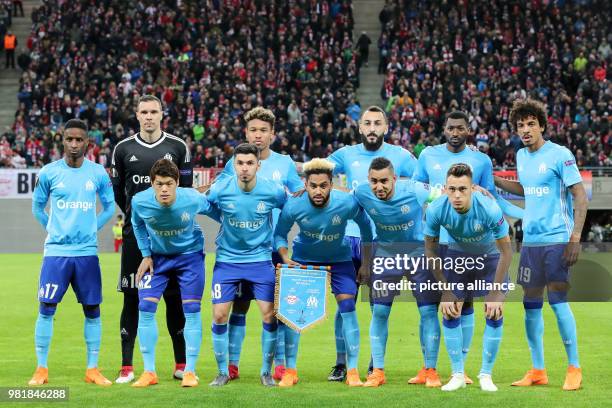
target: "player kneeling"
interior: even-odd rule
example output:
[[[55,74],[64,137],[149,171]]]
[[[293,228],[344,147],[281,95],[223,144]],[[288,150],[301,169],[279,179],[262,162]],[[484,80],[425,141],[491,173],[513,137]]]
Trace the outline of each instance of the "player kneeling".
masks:
[[[139,298],[139,317],[138,328],[140,348],[144,362],[144,372],[132,387],[145,387],[159,383],[155,368],[155,348],[158,336],[158,331],[155,316],[158,303],[167,285],[171,275],[175,275],[179,283],[185,319],[184,336],[186,347],[186,364],[181,386],[186,387],[198,386],[198,379],[194,373],[202,339],[202,325],[200,311],[200,306],[204,285],[204,238],[201,230],[195,219],[196,214],[210,214],[214,212],[205,195],[198,193],[195,189],[178,187],[179,169],[171,160],[161,159],[153,165],[150,175],[152,187],[135,195],[132,201],[132,222],[140,251],[143,257],[136,276]]]
[[[324,159],[315,159],[303,165],[306,178],[306,194],[290,198],[281,213],[275,233],[275,246],[284,263],[294,266],[306,265],[331,265],[331,289],[336,298],[343,323],[343,332],[348,358],[348,370],[346,383],[350,386],[362,386],[357,367],[360,341],[358,321],[355,308],[355,296],[357,292],[356,275],[352,260],[350,243],[345,238],[347,220],[354,220],[360,228],[362,242],[371,243],[372,234],[369,222],[364,212],[351,194],[333,189],[332,175],[334,164]],[[298,379],[296,366],[300,334],[286,326],[285,331],[285,348],[286,370],[278,386],[289,387],[297,383]],[[287,236],[294,223],[298,224],[300,232],[294,240],[292,258],[288,254]]]
[[[463,343],[461,321],[461,314],[464,303],[470,301],[475,297],[485,296],[486,327],[484,332],[482,362],[479,378],[481,389],[485,391],[498,391],[490,376],[501,341],[503,329],[503,320],[502,315],[504,294],[499,291],[468,290],[480,282],[500,284],[508,280],[507,273],[512,257],[508,227],[501,210],[494,200],[490,199],[479,192],[473,192],[472,173],[469,166],[460,162],[450,167],[447,174],[446,189],[447,195],[436,200],[427,208],[425,234],[428,266],[434,270],[434,275],[450,289],[443,293],[441,307],[444,316],[443,323],[444,340],[451,362],[452,376],[449,382],[442,387],[442,391],[453,391],[465,387],[464,360],[462,349]],[[450,235],[451,241],[443,259],[437,257],[437,241],[442,226]]]

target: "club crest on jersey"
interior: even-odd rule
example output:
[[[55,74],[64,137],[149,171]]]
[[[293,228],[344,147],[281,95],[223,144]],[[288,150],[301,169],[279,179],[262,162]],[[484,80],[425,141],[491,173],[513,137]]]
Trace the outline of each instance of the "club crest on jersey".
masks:
[[[377,215],[377,212],[375,208],[373,208],[369,210],[370,214],[373,215]]]
[[[400,208],[400,212],[401,210],[402,214],[406,214],[410,211],[410,207],[407,205],[402,205]]]
[[[311,222],[310,221],[308,217],[306,216],[302,218],[302,222],[303,224],[307,224]]]
[[[86,190],[89,191],[93,191],[95,187],[93,182],[90,180],[88,180],[85,185]]]
[[[361,165],[361,163],[360,162],[356,160],[357,161],[354,161],[351,165],[354,167],[360,167]]]
[[[441,170],[441,165],[438,163],[436,163],[433,167],[434,170]]]
[[[170,153],[166,153],[163,158],[168,160],[173,161],[173,158],[171,154]]]
[[[483,231],[483,227],[480,223],[476,223],[475,225],[474,223],[474,231],[477,232],[481,232]]]
[[[450,229],[451,227],[451,225],[449,224],[447,224],[443,227],[446,229]]]
[[[154,224],[158,222],[157,221],[155,217],[150,217],[148,220],[148,221],[150,224]]]
[[[133,162],[138,161],[138,158],[134,155],[132,155],[129,160],[129,162]]]
[[[538,173],[542,174],[546,172],[547,168],[546,164],[545,163],[541,163],[539,166],[538,171]]]
[[[183,222],[187,222],[189,221],[191,217],[190,216],[187,212],[183,212],[181,216],[181,221]]]
[[[275,170],[272,175],[272,179],[275,181],[280,181],[281,179],[281,175],[280,171],[276,170]]]
[[[342,220],[340,216],[339,215],[335,215],[332,219],[332,225],[340,225],[342,222]]]
[[[258,213],[262,213],[266,212],[266,206],[264,202],[262,201],[260,201],[257,206],[256,210]]]
[[[55,187],[57,189],[61,188],[65,188],[65,187],[64,183],[60,181]]]
[[[227,209],[235,209],[235,207],[233,203],[228,203],[227,205]]]

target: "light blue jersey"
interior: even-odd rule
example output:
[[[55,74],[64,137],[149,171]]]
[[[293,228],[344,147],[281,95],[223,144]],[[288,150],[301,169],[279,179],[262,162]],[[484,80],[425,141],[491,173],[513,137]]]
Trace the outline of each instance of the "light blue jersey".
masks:
[[[48,234],[44,246],[44,256],[59,256],[63,257],[92,256],[97,255],[97,230],[103,226],[112,216],[114,208],[114,196],[111,181],[105,169],[100,165],[85,159],[80,167],[74,168],[67,165],[63,158],[44,166],[38,174],[38,180],[33,195],[33,207],[42,208],[36,215],[40,222],[44,224]],[[105,209],[103,214],[96,215],[96,193],[100,196],[101,202]],[[44,207],[50,198],[50,212],[48,218],[44,213]]]
[[[213,184],[207,194],[209,202],[217,206],[221,213],[221,227],[216,239],[217,249],[216,258],[217,262],[244,263],[267,261],[271,261],[273,226],[272,213],[273,209],[281,209],[287,200],[285,190],[276,182],[257,176],[256,186],[249,193],[239,189],[237,177],[233,175]]]
[[[498,196],[494,183],[492,163],[490,157],[481,152],[473,150],[466,146],[460,153],[454,153],[448,150],[446,143],[434,146],[430,146],[423,150],[418,159],[417,165],[412,179],[425,183],[428,183],[434,187],[441,188],[446,184],[447,172],[452,165],[459,163],[464,163],[469,165],[473,174],[473,183],[482,187],[487,190],[498,200],[498,204],[502,209],[505,214],[515,218],[523,218],[523,210],[519,207],[515,206]],[[448,243],[448,233],[442,228],[440,235],[440,243]]]
[[[166,255],[175,255],[202,252],[204,243],[204,237],[199,225],[196,220],[196,214],[204,214],[208,215],[214,211],[204,194],[200,194],[196,189],[177,187],[175,202],[169,206],[163,206],[155,199],[155,190],[151,187],[146,190],[136,194],[132,200],[132,223],[139,248],[144,258],[153,254]]]
[[[509,227],[500,208],[494,200],[485,196],[479,192],[473,192],[470,209],[466,213],[461,214],[455,210],[446,195],[439,198],[430,204],[426,211],[425,235],[432,237],[439,237],[441,228],[445,228],[450,235],[449,249],[472,253],[487,254],[494,254],[499,253],[494,241],[508,235]]]
[[[399,146],[383,143],[381,147],[376,151],[369,151],[361,144],[343,147],[330,155],[327,159],[335,163],[334,174],[345,174],[347,179],[348,188],[352,190],[356,189],[361,184],[368,184],[368,170],[371,163],[376,157],[383,157],[391,161],[394,167],[395,174],[399,177],[412,177],[417,161],[413,155],[408,151]],[[346,234],[348,236],[359,237],[359,227],[353,222],[348,222]]]
[[[306,193],[299,197],[291,197],[285,205],[281,213],[275,232],[275,249],[282,247],[288,247],[287,236],[294,223],[298,224],[300,231],[293,241],[293,248],[292,259],[298,262],[305,263],[311,262],[318,263],[338,263],[352,260],[351,248],[348,242],[344,240],[346,227],[348,220],[354,220],[360,228],[363,242],[372,242],[372,233],[369,221],[364,212],[351,194],[337,190],[332,190],[330,198],[326,206],[322,208],[315,207]]]
[[[517,154],[518,179],[524,189],[526,210],[523,221],[524,243],[543,244],[568,242],[574,226],[572,195],[568,188],[582,181],[574,156],[568,149],[547,140],[542,147],[531,154],[527,148],[520,149]]]
[[[270,156],[266,159],[260,161],[261,165],[256,175],[273,181],[282,187],[286,187],[290,193],[294,193],[304,188],[304,184],[297,171],[296,165],[289,156],[270,151]],[[217,182],[224,179],[235,175],[234,158],[232,157],[226,164],[223,171],[218,175]],[[273,209],[273,228],[275,228],[280,213],[280,209]]]
[[[438,189],[431,190],[429,185],[411,180],[397,180],[394,191],[393,196],[387,200],[382,200],[376,197],[368,184],[361,184],[354,190],[354,194],[361,207],[365,209],[367,213],[373,221],[376,229],[377,255],[381,255],[381,251],[385,252],[385,247],[394,247],[393,253],[399,248],[396,244],[409,243],[420,243],[411,247],[411,251],[416,250],[422,254],[423,231],[422,233],[423,205],[440,194]]]

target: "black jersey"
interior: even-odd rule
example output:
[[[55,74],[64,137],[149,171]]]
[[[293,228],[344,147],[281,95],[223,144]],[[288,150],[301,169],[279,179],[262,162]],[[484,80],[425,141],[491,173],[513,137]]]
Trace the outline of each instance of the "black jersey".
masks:
[[[111,165],[111,178],[115,195],[115,201],[125,214],[124,234],[131,233],[131,200],[134,195],[141,191],[145,190],[151,186],[150,171],[154,163],[158,160],[164,158],[172,160],[178,167],[180,172],[179,185],[183,187],[191,187],[193,183],[193,176],[190,152],[186,143],[180,138],[162,131],[160,139],[153,143],[148,143],[143,140],[138,133],[119,142],[114,148]]]

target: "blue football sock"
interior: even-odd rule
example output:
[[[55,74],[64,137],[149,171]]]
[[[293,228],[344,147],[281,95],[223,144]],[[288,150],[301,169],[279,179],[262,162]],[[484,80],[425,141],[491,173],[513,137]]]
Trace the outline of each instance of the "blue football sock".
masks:
[[[229,375],[228,366],[228,355],[229,353],[228,348],[229,338],[228,331],[228,327],[227,323],[221,324],[212,323],[212,334],[213,348],[218,369],[219,373]]]
[[[360,345],[360,332],[355,307],[355,298],[348,298],[350,299],[345,299],[338,302],[338,309],[341,313],[343,324],[343,330],[347,353],[348,361],[348,368],[350,369],[357,368]]]
[[[550,304],[556,316],[558,328],[568,357],[568,363],[576,367],[580,367],[577,346],[577,334],[575,318],[568,303],[566,302],[562,302],[560,303]]]
[[[278,321],[277,335],[277,339],[274,357],[274,365],[277,366],[285,365],[285,334],[286,326],[282,323]]]
[[[544,347],[543,343],[544,327],[544,322],[542,312],[542,308],[543,302],[541,301],[524,301],[525,313],[525,328],[529,347],[531,354],[532,362],[534,369],[544,369]]]
[[[482,366],[481,367],[480,374],[492,374],[492,370],[500,345],[503,333],[503,318],[496,320],[486,319],[486,324],[483,337]]]
[[[147,312],[141,310],[139,311],[138,332],[140,350],[143,357],[144,366],[144,370],[147,371],[155,372],[155,349],[158,336],[158,329],[155,317],[155,313]]]
[[[462,339],[461,320],[460,318],[448,320],[444,317],[443,322],[444,341],[451,363],[452,374],[460,373],[464,373],[464,363],[462,351],[463,342]]]
[[[231,313],[230,315],[228,328],[229,344],[229,364],[237,366],[239,365],[239,363],[242,345],[246,334],[246,316],[243,314]]]
[[[267,323],[263,322],[263,328],[261,337],[262,357],[262,366],[260,371],[260,375],[268,374],[271,373],[271,369],[274,356],[274,352],[276,348],[277,336],[277,323]]]
[[[472,306],[462,309],[461,316],[461,320],[462,342],[462,355],[465,362],[472,342],[474,330],[474,310]]]
[[[35,327],[35,347],[38,367],[42,367],[47,368],[49,348],[53,332],[53,315],[39,313]]]
[[[84,324],[84,336],[86,344],[87,354],[87,368],[96,368],[98,365],[99,353],[101,341],[101,321],[100,317],[94,318],[90,318],[86,317]]]
[[[341,314],[339,309],[335,313],[334,328],[334,332],[335,336],[337,357],[336,361],[336,365],[346,365],[346,346],[343,331],[343,323]]]
[[[300,338],[300,333],[290,328],[285,326],[284,330],[285,342],[285,352],[286,368],[296,369],[297,361],[297,357]]]
[[[419,335],[421,343],[421,347],[424,359],[425,368],[436,368],[439,350],[440,340],[440,326],[438,316],[438,305],[436,304],[419,306],[418,308],[420,316],[419,327]]]
[[[386,345],[388,336],[388,321],[391,309],[391,306],[380,304],[374,304],[373,308],[372,317],[370,328],[370,333],[371,351],[374,368],[384,369],[384,361],[386,349]]]
[[[184,313],[185,317],[185,323],[183,332],[185,343],[186,361],[185,372],[195,372],[195,367],[199,354],[202,341],[202,329],[201,312],[197,312],[193,313]]]

